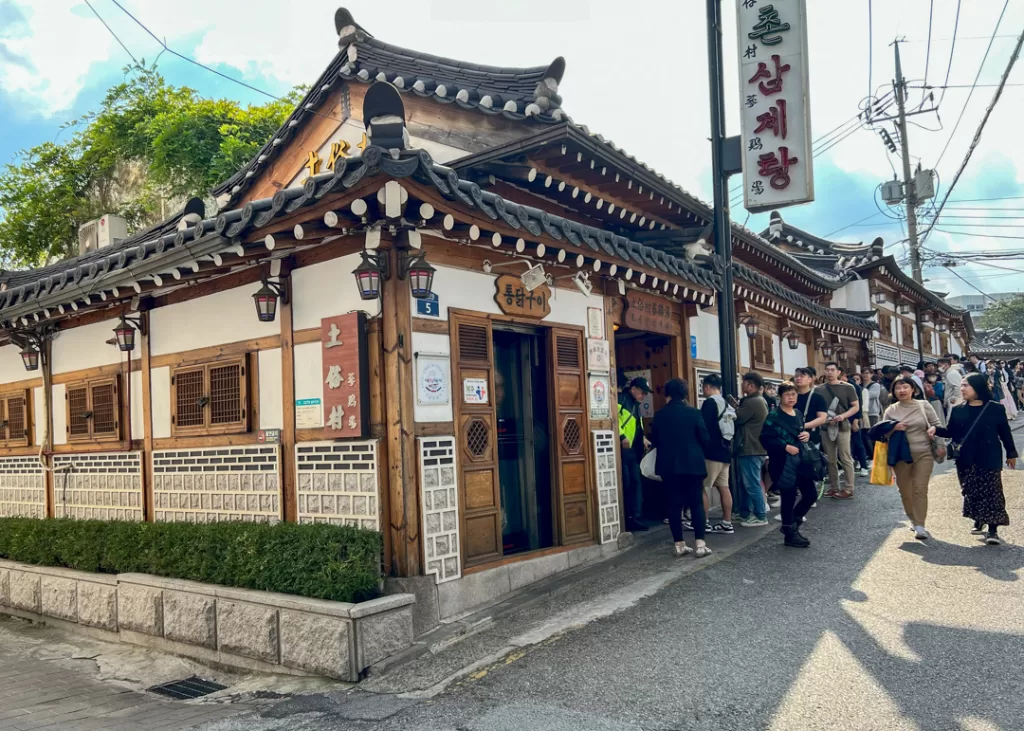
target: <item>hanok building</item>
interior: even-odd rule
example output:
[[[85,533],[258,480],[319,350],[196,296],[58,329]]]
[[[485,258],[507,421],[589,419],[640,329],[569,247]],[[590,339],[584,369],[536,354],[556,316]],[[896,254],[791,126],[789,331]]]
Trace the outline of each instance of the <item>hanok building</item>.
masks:
[[[663,385],[677,375],[693,383],[719,367],[716,296],[722,266],[704,253],[711,209],[601,137],[570,121],[558,92],[564,61],[526,69],[493,68],[422,54],[380,42],[341,9],[336,17],[340,51],[281,129],[243,169],[213,192],[218,208],[208,212],[198,200],[160,226],[43,269],[2,274],[0,368],[3,456],[0,460],[0,514],[159,521],[327,521],[381,530],[386,576],[420,578],[423,627],[537,578],[616,551],[621,523],[615,409],[618,373],[646,375],[655,388],[648,410],[661,406]],[[821,362],[841,342],[852,352],[873,338],[870,304],[832,308],[842,281],[751,231],[734,227],[735,299],[744,323],[736,333],[742,365],[779,380],[798,366]]]

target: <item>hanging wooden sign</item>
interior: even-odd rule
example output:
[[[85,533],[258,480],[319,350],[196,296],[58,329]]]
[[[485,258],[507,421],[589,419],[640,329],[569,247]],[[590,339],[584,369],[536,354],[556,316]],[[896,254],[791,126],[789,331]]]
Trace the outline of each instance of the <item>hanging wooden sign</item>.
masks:
[[[627,326],[633,329],[668,335],[674,335],[675,308],[672,303],[662,298],[637,290],[632,290],[626,295],[627,307],[624,316],[624,321]]]
[[[518,275],[503,275],[496,278],[495,283],[496,288],[495,301],[504,314],[538,319],[542,319],[551,313],[551,291],[549,285],[542,285],[531,291],[527,291]]]

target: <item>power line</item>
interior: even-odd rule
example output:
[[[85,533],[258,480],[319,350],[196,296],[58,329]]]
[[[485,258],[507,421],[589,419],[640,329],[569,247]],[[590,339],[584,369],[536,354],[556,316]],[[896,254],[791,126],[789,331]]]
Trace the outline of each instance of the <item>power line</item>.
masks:
[[[964,199],[951,199],[949,203],[976,202],[998,201],[1005,200],[1019,200],[1024,199],[1024,196],[1005,196],[1003,197],[982,198]]]
[[[961,0],[957,0],[957,4],[955,20],[952,40],[945,78],[943,85],[943,93],[938,104],[939,106],[944,98],[946,85],[948,84],[955,50],[959,19],[961,4]]]
[[[944,199],[937,209],[929,229],[924,233],[925,238],[937,221],[949,197],[969,162],[980,141],[984,129],[994,109],[1002,95],[1003,87],[1019,56],[1024,39],[1024,33],[1022,33],[1017,42],[1000,80],[1001,85],[996,91],[979,125],[963,160],[946,192]]]
[[[138,62],[136,58],[107,23],[100,15],[93,6],[89,0],[85,0],[86,4],[96,17],[104,26],[122,48],[131,58],[134,64],[138,66]]]
[[[935,229],[929,228],[929,232],[933,230],[943,233],[962,236],[974,236],[984,238],[989,238],[1015,240],[1024,240],[1024,236],[1013,236],[989,234],[978,233],[974,232],[956,231],[950,231],[943,229]]]
[[[998,19],[990,41],[978,69],[974,82],[974,86],[976,87],[988,56],[1007,8],[1009,4],[1009,0],[1006,1]],[[955,125],[945,145],[936,162],[935,167],[938,167],[952,140],[963,118],[973,94],[974,88],[970,91]]]
[[[984,296],[988,297],[994,302],[998,301],[995,298],[980,289],[975,285],[966,279],[953,269],[949,269],[950,273],[954,274],[958,278]]]
[[[873,213],[853,223],[849,224],[827,234],[822,238],[826,239],[850,227],[861,225],[863,222],[882,214],[880,210],[879,212]]]
[[[928,36],[926,54],[926,62],[924,74],[924,83],[927,84],[928,74],[930,62],[930,56],[932,40],[932,27],[934,4],[934,0],[931,0],[929,6]]]

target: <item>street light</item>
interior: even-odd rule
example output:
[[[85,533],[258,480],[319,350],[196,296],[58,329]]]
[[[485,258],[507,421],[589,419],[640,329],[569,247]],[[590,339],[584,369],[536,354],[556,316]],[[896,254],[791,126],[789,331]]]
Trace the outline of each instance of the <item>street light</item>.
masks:
[[[433,298],[432,285],[436,269],[429,264],[423,254],[409,259],[405,267],[405,277],[409,279],[412,297],[418,299],[429,299]]]
[[[885,290],[876,290],[873,294],[873,299],[875,303],[880,304],[884,304],[887,300],[887,296]]]
[[[833,354],[834,350],[834,346],[828,341],[824,341],[821,346],[822,353],[825,358],[831,358]]]
[[[364,300],[373,300],[380,297],[380,285],[383,267],[379,255],[363,251],[362,256],[362,261],[352,273],[356,278],[360,296]]]
[[[759,329],[759,321],[750,316],[744,316],[741,320],[741,322],[744,326],[748,338],[753,339],[757,337]]]
[[[800,339],[798,333],[794,330],[788,330],[784,335],[788,343],[790,349],[794,350],[798,348]]]

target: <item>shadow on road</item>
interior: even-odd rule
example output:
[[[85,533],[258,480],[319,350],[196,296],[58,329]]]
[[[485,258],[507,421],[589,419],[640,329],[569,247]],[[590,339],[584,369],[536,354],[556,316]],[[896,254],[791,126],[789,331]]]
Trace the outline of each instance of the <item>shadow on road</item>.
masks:
[[[965,546],[934,539],[924,542],[911,540],[900,546],[900,550],[920,556],[927,563],[939,566],[948,566],[971,567],[988,577],[999,581],[1014,582],[1020,580],[1019,571],[1024,568],[1024,549],[1013,545],[991,546],[984,544],[983,537],[978,536],[977,545]]]

